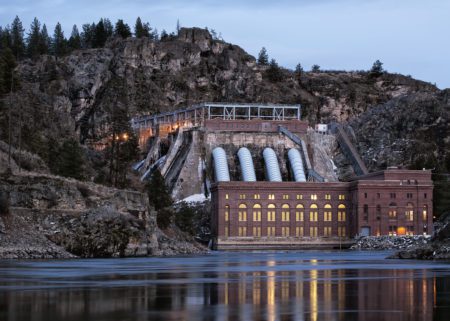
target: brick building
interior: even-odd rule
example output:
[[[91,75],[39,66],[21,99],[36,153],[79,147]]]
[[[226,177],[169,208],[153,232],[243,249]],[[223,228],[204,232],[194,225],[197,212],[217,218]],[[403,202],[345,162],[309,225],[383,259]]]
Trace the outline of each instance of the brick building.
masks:
[[[360,176],[349,182],[249,182],[236,181],[215,183],[212,188],[213,214],[212,226],[217,248],[238,247],[256,247],[265,245],[276,248],[294,246],[301,241],[318,239],[317,245],[330,245],[345,241],[358,235],[407,235],[428,234],[432,233],[432,197],[433,187],[430,171],[391,169]]]

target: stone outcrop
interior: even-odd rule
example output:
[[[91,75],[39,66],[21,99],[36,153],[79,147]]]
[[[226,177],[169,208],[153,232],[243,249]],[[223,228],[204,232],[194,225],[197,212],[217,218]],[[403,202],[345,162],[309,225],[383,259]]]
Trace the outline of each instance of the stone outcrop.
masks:
[[[109,188],[104,186],[43,174],[23,173],[19,175],[4,174],[0,179],[0,193],[8,202],[8,213],[0,215],[0,258],[53,258],[170,255],[181,253],[197,253],[206,251],[203,247],[197,245],[182,233],[173,238],[164,235],[156,226],[156,212],[149,207],[147,195],[138,192]]]
[[[370,236],[360,237],[355,240],[356,241],[354,245],[352,245],[350,249],[355,250],[394,250],[406,249],[414,247],[421,245],[427,245],[430,241],[430,236],[420,236],[414,235],[416,236]]]

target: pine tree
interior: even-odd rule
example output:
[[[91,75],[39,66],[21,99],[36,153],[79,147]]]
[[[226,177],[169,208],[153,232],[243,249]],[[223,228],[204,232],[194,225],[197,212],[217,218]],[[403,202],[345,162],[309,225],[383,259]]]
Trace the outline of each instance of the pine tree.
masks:
[[[28,45],[27,50],[28,56],[32,58],[36,58],[40,53],[41,33],[40,28],[40,24],[39,20],[35,17],[32,23],[31,22],[30,30],[28,34],[28,40],[27,38]]]
[[[52,41],[52,48],[53,52],[56,57],[60,57],[66,53],[66,40],[64,36],[64,34],[62,30],[61,24],[58,22],[55,27],[54,34]]]
[[[13,80],[15,85],[17,85],[17,79],[13,79],[13,71],[17,64],[15,58],[11,49],[7,47],[3,47],[0,51],[0,98],[4,94],[9,93],[11,89],[11,81]]]
[[[160,39],[162,41],[166,40],[166,39],[168,36],[167,32],[166,32],[164,28],[161,32]]]
[[[269,61],[269,59],[266,48],[264,47],[263,46],[260,52],[259,51],[258,59],[257,61],[259,65],[268,65]]]
[[[272,82],[277,82],[282,80],[283,79],[283,75],[282,72],[275,59],[271,59],[269,66],[269,67],[266,72],[268,79]]]
[[[173,201],[172,200],[164,179],[159,170],[156,170],[152,175],[149,181],[146,186],[147,191],[150,205],[154,207],[157,211],[172,205]]]
[[[76,179],[84,179],[83,167],[84,169],[84,162],[83,151],[77,141],[73,139],[69,139],[64,141],[58,152],[58,160],[56,164],[57,170],[57,174],[62,176],[75,178]]]
[[[107,39],[113,36],[114,30],[114,28],[111,22],[108,18],[104,18],[103,20],[104,28],[106,33]]]
[[[370,71],[370,75],[376,77],[380,76],[385,72],[382,66],[383,64],[380,60],[376,60],[373,65]]]
[[[76,25],[74,25],[72,29],[71,35],[68,41],[68,45],[71,50],[76,50],[81,48],[81,38],[78,29]]]
[[[6,26],[6,27],[2,29],[1,37],[0,42],[0,47],[3,48],[11,48],[11,44],[12,42],[11,37],[11,33],[9,25]]]
[[[124,23],[122,19],[119,19],[116,24],[115,27],[114,34],[117,36],[119,36],[125,39],[132,36],[130,28],[126,23]]]
[[[100,48],[104,47],[105,44],[108,36],[107,35],[106,28],[105,30],[103,19],[100,19],[100,20],[95,27],[93,36],[92,47],[95,48]]]
[[[82,48],[88,49],[86,48],[92,48],[93,36],[94,38],[95,24],[93,23],[91,24],[84,24],[82,25],[81,42]]]
[[[302,76],[304,71],[303,68],[299,62],[296,66],[294,73],[295,78],[296,78],[299,82]]]
[[[138,38],[146,37],[147,38],[151,38],[151,30],[150,25],[147,21],[147,23],[142,23],[140,17],[138,17],[136,21],[135,28],[135,36]]]
[[[20,20],[18,16],[16,16],[11,26],[11,49],[16,58],[17,59],[23,57],[25,52],[24,31],[24,29]]]
[[[41,54],[48,54],[51,47],[51,39],[48,34],[47,28],[45,24],[43,24],[40,37],[39,52]]]
[[[314,64],[311,68],[311,72],[316,73],[320,72],[320,66],[316,64]]]
[[[157,41],[159,40],[159,34],[157,29],[156,28],[151,32],[150,37],[150,39]]]

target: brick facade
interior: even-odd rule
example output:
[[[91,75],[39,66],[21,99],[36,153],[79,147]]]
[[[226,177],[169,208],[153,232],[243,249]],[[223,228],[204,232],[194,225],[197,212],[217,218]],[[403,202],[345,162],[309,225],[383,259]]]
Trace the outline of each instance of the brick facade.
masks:
[[[416,171],[391,169],[359,177],[351,182],[327,182],[323,183],[309,182],[243,182],[239,181],[215,183],[212,188],[213,211],[212,228],[218,243],[222,240],[233,238],[259,239],[264,238],[292,238],[331,237],[348,238],[363,234],[371,235],[428,234],[432,233],[432,194],[433,188],[430,171]]]

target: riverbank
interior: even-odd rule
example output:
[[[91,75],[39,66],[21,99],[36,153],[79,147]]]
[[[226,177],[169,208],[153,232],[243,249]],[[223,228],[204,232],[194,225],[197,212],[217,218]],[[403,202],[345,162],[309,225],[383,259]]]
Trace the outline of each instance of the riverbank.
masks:
[[[100,185],[44,174],[23,173],[19,175],[4,174],[0,176],[0,258],[11,259],[47,259],[121,257],[157,256],[206,253],[208,249],[197,243],[194,239],[173,225],[163,232],[156,226],[156,212],[148,205],[148,195],[134,191],[115,189]]]

